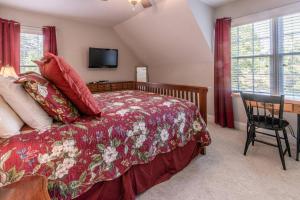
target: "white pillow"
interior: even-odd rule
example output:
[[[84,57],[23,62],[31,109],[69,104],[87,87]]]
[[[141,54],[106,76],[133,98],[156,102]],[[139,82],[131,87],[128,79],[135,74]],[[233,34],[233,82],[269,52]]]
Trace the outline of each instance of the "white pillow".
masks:
[[[20,133],[20,130],[24,124],[23,122],[18,116],[9,106],[3,99],[0,95],[0,138],[7,138],[11,137]]]
[[[25,90],[22,85],[14,83],[15,79],[11,77],[8,78],[0,76],[0,94],[4,99],[10,106],[19,116],[27,125],[35,129],[42,130],[52,125],[52,119],[28,93]]]

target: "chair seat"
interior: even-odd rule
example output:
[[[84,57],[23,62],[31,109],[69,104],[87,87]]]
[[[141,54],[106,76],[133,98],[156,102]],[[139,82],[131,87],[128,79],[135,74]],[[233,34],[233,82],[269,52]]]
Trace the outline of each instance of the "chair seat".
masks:
[[[289,122],[285,120],[282,120],[282,127],[281,125],[280,127],[280,122],[281,120],[278,118],[274,118],[267,116],[261,116],[253,115],[254,126],[255,125],[257,127],[272,130],[281,130],[288,126],[289,126]]]

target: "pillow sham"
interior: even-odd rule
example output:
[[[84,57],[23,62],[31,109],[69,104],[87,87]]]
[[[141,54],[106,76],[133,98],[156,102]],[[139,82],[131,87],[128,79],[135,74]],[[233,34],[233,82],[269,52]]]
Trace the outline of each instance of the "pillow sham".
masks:
[[[27,125],[35,129],[42,130],[52,125],[52,119],[28,93],[24,89],[21,85],[13,82],[17,79],[10,77],[8,78],[0,76],[0,94],[4,99],[10,106]]]
[[[25,89],[32,98],[36,100],[47,113],[57,121],[61,121],[65,123],[70,123],[78,119],[79,115],[78,111],[69,100],[65,98],[65,96],[56,88],[57,87],[40,75],[34,72],[27,72],[29,73],[21,74],[16,83],[22,83]]]
[[[24,123],[18,116],[10,107],[4,100],[0,95],[0,138],[7,138],[20,134],[20,130],[24,124]]]
[[[96,101],[88,88],[84,82],[77,73],[70,65],[65,62],[63,58],[54,55],[50,53],[47,53],[44,58],[40,61],[35,61],[39,66],[42,75],[57,86],[74,104],[78,109],[80,111],[85,114],[90,115],[100,115],[100,109]]]

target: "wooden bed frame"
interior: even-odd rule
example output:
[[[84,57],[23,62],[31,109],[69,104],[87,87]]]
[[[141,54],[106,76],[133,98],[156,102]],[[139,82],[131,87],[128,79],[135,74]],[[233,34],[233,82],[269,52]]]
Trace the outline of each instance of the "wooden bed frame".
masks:
[[[203,118],[207,124],[207,94],[208,90],[207,87],[188,86],[184,85],[165,84],[159,83],[142,82],[130,81],[123,82],[96,82],[87,84],[92,93],[98,93],[110,91],[131,90],[139,90],[143,91],[156,93],[158,94],[171,96],[187,100],[194,103],[198,107]]]

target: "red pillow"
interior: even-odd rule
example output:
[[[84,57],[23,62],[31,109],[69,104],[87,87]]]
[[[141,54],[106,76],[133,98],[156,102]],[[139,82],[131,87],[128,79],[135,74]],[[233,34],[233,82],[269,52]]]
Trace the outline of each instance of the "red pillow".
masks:
[[[79,118],[79,114],[77,110],[68,99],[66,99],[62,93],[51,83],[40,75],[34,72],[27,72],[29,73],[20,74],[20,76],[16,83],[21,83],[30,96],[37,101],[46,112],[57,121],[61,121],[65,123],[71,123]]]
[[[98,115],[101,113],[98,105],[90,91],[84,82],[73,68],[63,60],[63,58],[56,56],[50,53],[47,53],[42,61],[35,62],[39,65],[42,75],[56,85],[75,105],[82,113],[89,115]]]

